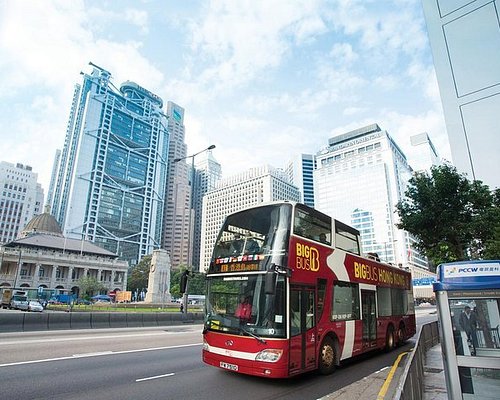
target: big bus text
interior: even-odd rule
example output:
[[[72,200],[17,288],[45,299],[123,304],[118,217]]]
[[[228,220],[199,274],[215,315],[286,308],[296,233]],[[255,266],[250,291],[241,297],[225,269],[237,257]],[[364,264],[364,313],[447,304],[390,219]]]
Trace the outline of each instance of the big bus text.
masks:
[[[317,369],[324,374],[330,374],[342,360],[376,349],[392,349],[414,335],[416,329],[410,273],[380,262],[372,257],[361,256],[359,231],[305,205],[288,202],[280,202],[263,205],[238,212],[227,217],[218,236],[207,275],[207,292],[205,310],[203,361],[210,365],[246,374],[268,377],[287,377]]]

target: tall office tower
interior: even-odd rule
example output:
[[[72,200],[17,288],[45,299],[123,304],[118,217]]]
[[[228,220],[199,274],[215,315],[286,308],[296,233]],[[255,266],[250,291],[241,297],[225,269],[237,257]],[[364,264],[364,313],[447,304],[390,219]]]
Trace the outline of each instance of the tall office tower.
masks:
[[[37,181],[38,175],[32,171],[30,166],[18,163],[14,164],[2,161],[0,163],[0,185],[1,189],[0,198],[0,243],[6,243],[14,240],[19,234],[27,223],[35,216],[42,213],[44,193],[42,187]]]
[[[293,158],[288,164],[286,168],[286,172],[289,178],[289,181],[299,188],[301,192],[301,202],[311,207],[314,207],[314,189],[313,172],[316,167],[316,161],[314,155],[308,154],[301,154],[301,155]]]
[[[135,264],[144,256],[160,247],[168,153],[167,117],[162,111],[163,101],[156,95],[132,82],[124,82],[118,91],[110,81],[111,73],[92,64],[94,68],[91,74],[83,74],[83,82],[75,88],[65,141],[57,171],[52,202],[52,213],[58,221],[65,237],[89,240],[114,253],[131,264]]]
[[[412,171],[404,154],[386,131],[381,130],[377,124],[373,124],[329,139],[328,147],[316,155],[317,168],[314,172],[315,202],[317,209],[358,229],[361,233],[362,245],[364,253],[375,252],[380,256],[381,260],[406,267],[412,265],[427,266],[426,260],[414,247],[415,241],[408,233],[397,228],[398,217],[395,209],[396,203],[402,199]]]
[[[204,156],[200,155],[200,160],[195,162],[195,173],[194,196],[193,204],[194,218],[193,222],[194,228],[192,241],[193,245],[193,258],[192,264],[194,270],[199,271],[200,267],[201,236],[202,228],[203,202],[203,196],[214,189],[222,177],[221,166],[214,158],[211,151],[206,151]]]
[[[53,185],[55,185],[56,179],[58,172],[58,168],[60,164],[61,153],[61,149],[56,149],[51,175],[51,177],[49,189],[47,195],[46,204],[50,205],[52,202],[53,197],[55,189]]]
[[[410,137],[411,145],[416,148],[412,151],[413,155],[410,159],[410,165],[414,171],[430,171],[431,166],[435,166],[441,164],[440,159],[436,150],[428,134],[424,132]]]
[[[182,265],[189,265],[190,244],[189,240],[190,202],[191,194],[189,165],[185,162],[174,162],[175,159],[181,159],[187,156],[187,148],[185,141],[184,109],[171,101],[167,102],[167,108],[169,139],[169,145],[168,168],[166,186],[166,197],[164,213],[162,240],[162,248],[168,251],[170,255],[171,265],[172,269],[177,269]]]
[[[500,22],[499,18],[500,0],[478,0],[474,1],[462,0],[435,0],[422,2],[441,96],[453,160],[459,171],[466,172],[469,178],[481,180],[492,188],[500,186],[500,157],[500,142],[498,135],[500,100]]]
[[[204,196],[203,202],[200,262],[200,271],[205,272],[208,268],[213,247],[217,238],[218,233],[227,215],[245,208],[262,203],[279,200],[300,201],[300,193],[298,188],[290,183],[286,174],[283,170],[266,165],[266,166],[252,168],[244,172],[219,181],[216,188]]]

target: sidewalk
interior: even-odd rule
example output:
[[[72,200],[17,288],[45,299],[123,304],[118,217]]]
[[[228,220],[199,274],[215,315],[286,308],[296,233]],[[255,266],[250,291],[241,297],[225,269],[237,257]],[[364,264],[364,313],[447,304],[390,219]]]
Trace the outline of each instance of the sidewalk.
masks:
[[[318,400],[375,400],[388,375],[390,369],[387,368],[382,371],[376,372],[352,384],[330,394],[323,397]]]
[[[448,400],[447,393],[441,348],[440,343],[427,351],[424,364],[424,393],[423,400]]]
[[[373,400],[378,398],[388,400],[394,397],[398,383],[398,376],[393,380],[387,393],[384,397],[377,397],[388,376],[390,368],[386,368],[362,379],[344,388],[321,398],[321,400]],[[424,365],[423,395],[422,400],[448,400],[444,373],[442,356],[440,343],[430,349],[426,354]]]

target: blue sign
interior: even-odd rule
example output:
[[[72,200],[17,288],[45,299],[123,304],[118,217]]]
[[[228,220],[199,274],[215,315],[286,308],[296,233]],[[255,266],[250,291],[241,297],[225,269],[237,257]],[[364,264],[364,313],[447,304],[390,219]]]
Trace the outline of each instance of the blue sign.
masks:
[[[423,278],[416,278],[412,280],[413,286],[432,286],[433,283],[436,282],[436,278],[434,277],[425,277]]]
[[[173,109],[173,114],[174,118],[178,121],[181,121],[182,117],[181,113],[178,111],[179,110]]]
[[[443,290],[469,290],[496,289],[500,289],[500,260],[482,260],[478,261],[466,261],[442,264],[438,266],[437,274],[438,278],[436,283],[434,283],[434,291]]]

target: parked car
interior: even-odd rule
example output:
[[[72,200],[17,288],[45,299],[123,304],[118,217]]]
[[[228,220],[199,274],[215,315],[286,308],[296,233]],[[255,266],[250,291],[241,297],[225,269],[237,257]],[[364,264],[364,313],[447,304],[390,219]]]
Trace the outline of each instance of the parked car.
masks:
[[[43,307],[39,302],[35,300],[31,300],[28,304],[28,311],[38,312],[42,312],[43,311]]]
[[[20,295],[16,294],[14,295],[13,295],[10,301],[10,308],[26,311],[28,310],[28,306],[29,302],[28,299],[26,295]]]
[[[90,298],[95,302],[111,302],[112,300],[110,296],[106,295],[97,295]]]

